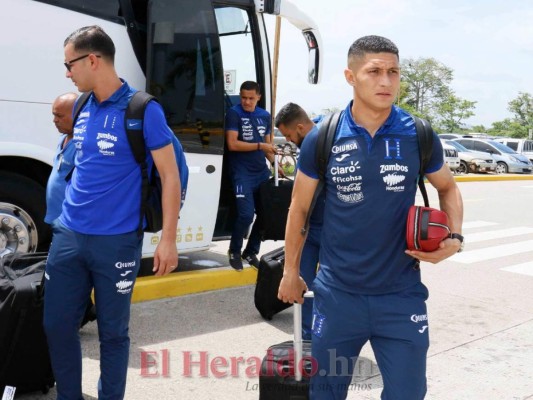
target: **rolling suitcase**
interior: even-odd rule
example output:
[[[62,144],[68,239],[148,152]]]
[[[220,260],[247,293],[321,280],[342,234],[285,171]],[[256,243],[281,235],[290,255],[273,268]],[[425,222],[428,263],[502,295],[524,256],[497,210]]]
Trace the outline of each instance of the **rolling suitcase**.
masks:
[[[293,181],[289,179],[278,179],[277,173],[278,165],[276,155],[274,167],[274,177],[263,183],[259,189],[259,198],[258,217],[260,221],[261,231],[261,238],[263,241],[268,240],[285,240],[285,230],[292,193]]]
[[[254,295],[254,303],[261,316],[267,320],[271,320],[275,314],[291,306],[291,304],[285,303],[277,298],[279,286],[283,275],[284,261],[285,254],[283,246],[265,254],[260,258],[260,262]]]
[[[47,253],[35,253],[33,254],[11,254],[0,258],[0,394],[4,391],[5,386],[13,387],[17,394],[26,392],[39,391],[46,393],[55,383],[50,362],[47,343],[43,327],[43,279]],[[14,389],[7,388],[8,393]]]
[[[259,379],[259,400],[304,400],[309,399],[309,390],[310,376],[313,370],[313,361],[311,355],[311,341],[302,341],[302,308],[300,304],[294,303],[294,341],[283,342],[270,347],[262,361]],[[307,292],[304,297],[312,297],[314,292]]]

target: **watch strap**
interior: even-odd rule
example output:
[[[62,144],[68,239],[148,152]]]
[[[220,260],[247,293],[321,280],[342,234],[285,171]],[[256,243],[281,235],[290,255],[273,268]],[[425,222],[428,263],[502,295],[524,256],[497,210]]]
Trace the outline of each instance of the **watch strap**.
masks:
[[[450,236],[450,238],[454,239],[458,239],[462,244],[464,242],[464,238],[461,234],[455,233],[451,233]]]

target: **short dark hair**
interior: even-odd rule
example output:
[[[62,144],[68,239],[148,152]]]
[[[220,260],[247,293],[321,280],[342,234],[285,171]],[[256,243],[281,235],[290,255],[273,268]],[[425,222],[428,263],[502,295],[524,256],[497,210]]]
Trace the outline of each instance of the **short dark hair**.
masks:
[[[112,40],[102,28],[96,25],[79,28],[73,32],[64,40],[64,47],[71,42],[75,51],[80,52],[86,52],[97,53],[103,57],[114,63],[115,51],[115,47]]]
[[[349,49],[348,54],[348,60],[353,57],[364,57],[368,53],[390,53],[395,54],[399,59],[399,51],[396,45],[390,40],[384,37],[373,35],[369,35],[360,38],[353,42]]]
[[[288,103],[282,107],[277,114],[275,120],[275,127],[279,128],[280,124],[281,125],[289,126],[296,122],[296,123],[309,122],[310,120],[307,114],[304,109],[295,103]]]
[[[240,91],[245,90],[254,90],[257,94],[261,94],[260,86],[257,82],[251,81],[245,81],[241,84],[240,89]]]

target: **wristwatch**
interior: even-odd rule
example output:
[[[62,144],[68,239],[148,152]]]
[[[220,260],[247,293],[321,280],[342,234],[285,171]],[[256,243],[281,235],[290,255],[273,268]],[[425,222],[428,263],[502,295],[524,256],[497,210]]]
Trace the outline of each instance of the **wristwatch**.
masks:
[[[458,239],[460,242],[461,243],[460,248],[457,252],[459,253],[463,251],[465,245],[464,238],[461,234],[455,233],[451,233],[450,236],[450,238],[454,239]]]

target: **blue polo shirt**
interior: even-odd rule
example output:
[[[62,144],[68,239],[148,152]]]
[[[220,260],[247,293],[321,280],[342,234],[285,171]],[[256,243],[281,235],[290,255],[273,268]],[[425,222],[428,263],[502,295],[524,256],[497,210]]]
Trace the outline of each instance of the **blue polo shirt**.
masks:
[[[136,91],[123,81],[122,86],[108,99],[100,103],[92,94],[78,116],[75,124],[73,140],[76,149],[75,168],[71,179],[66,188],[66,196],[60,221],[68,228],[79,233],[101,235],[115,235],[135,231],[139,225],[141,186],[141,177],[140,168],[133,156],[124,126],[124,114],[131,97]],[[147,150],[147,162],[153,162],[150,151],[161,148],[171,143],[173,134],[168,126],[161,106],[156,102],[149,102],[146,108],[143,133]]]
[[[226,113],[225,130],[238,131],[238,140],[249,143],[257,143],[264,142],[266,136],[271,134],[271,115],[264,109],[257,106],[253,112],[246,112],[239,103]],[[254,151],[228,151],[231,175],[234,180],[262,180],[267,179],[270,174],[270,170],[265,159],[265,153],[261,150]]]
[[[75,147],[71,139],[63,148],[64,141],[67,135],[62,134],[58,144],[57,149],[53,163],[53,167],[47,183],[46,192],[46,201],[47,211],[44,220],[46,223],[50,224],[61,215],[62,208],[62,204],[65,198],[65,192],[67,183],[65,179],[74,167]]]
[[[356,124],[351,115],[351,102],[341,115],[326,172],[324,218],[321,240],[320,267],[317,278],[326,285],[333,285],[340,290],[361,294],[381,294],[399,291],[420,281],[420,271],[414,268],[415,260],[404,253],[406,246],[405,232],[408,209],[414,203],[420,165],[418,143],[414,121],[410,114],[394,106],[388,118],[372,138],[364,128]],[[310,177],[318,180],[318,171],[315,158],[317,130],[307,135],[302,145],[300,157],[300,171]],[[435,135],[433,152],[426,173],[437,172],[444,163],[441,143]]]

